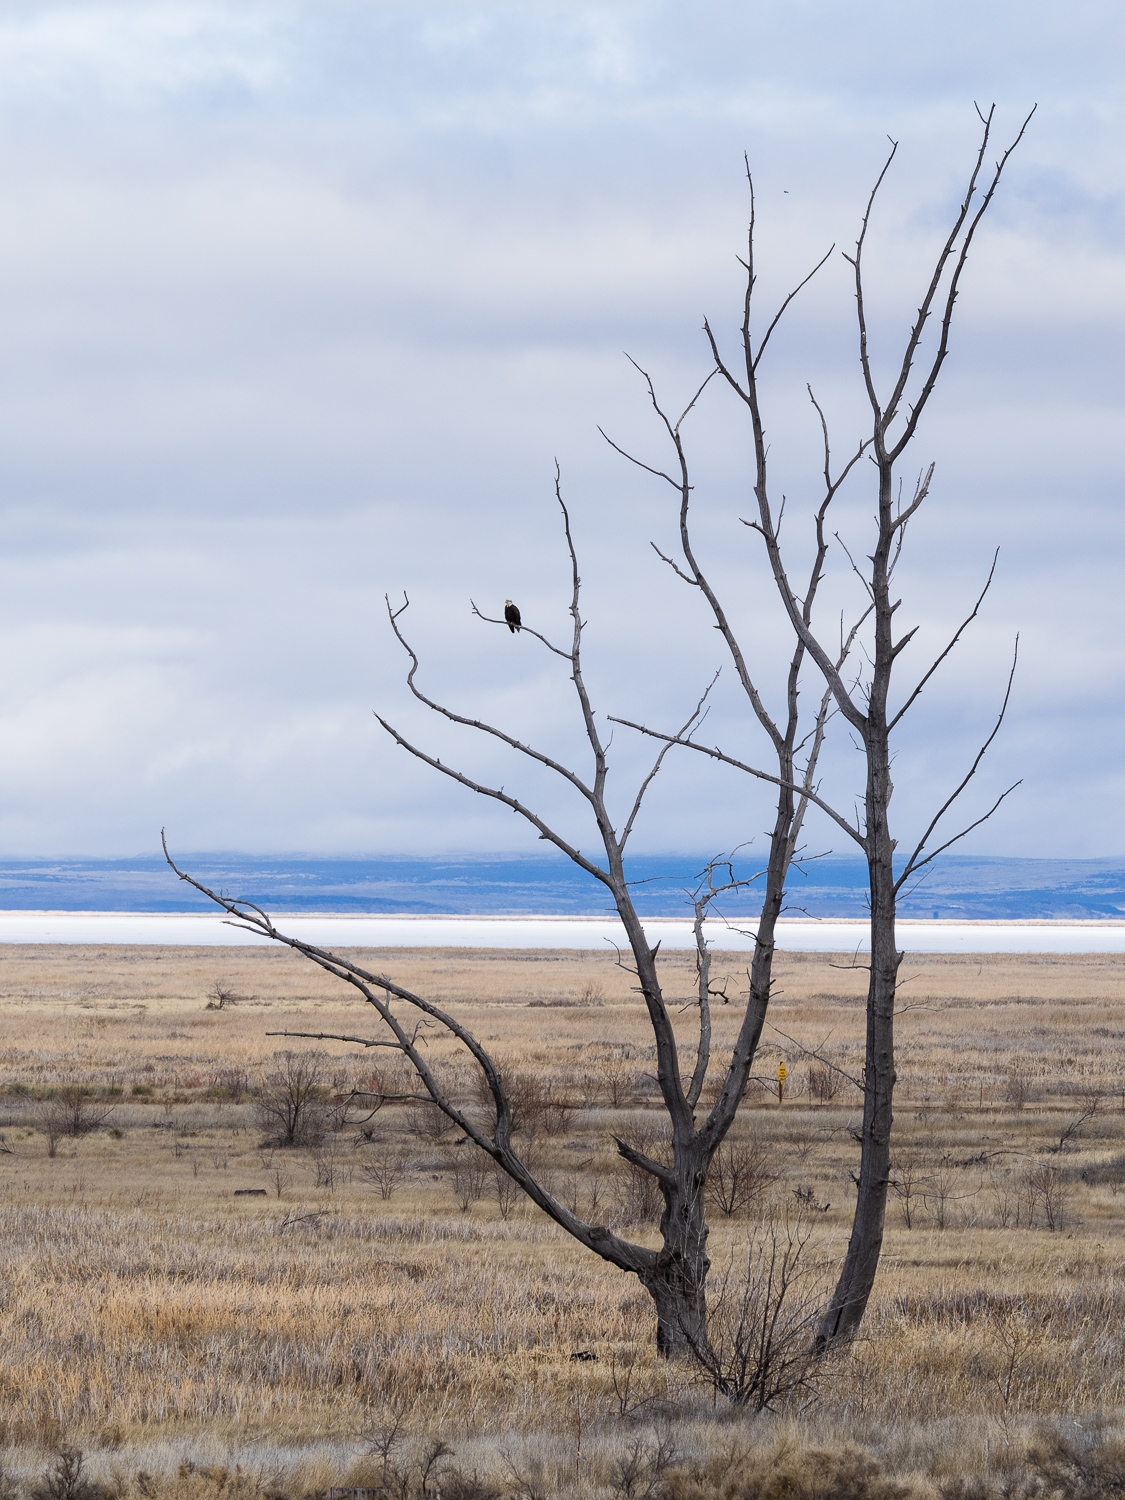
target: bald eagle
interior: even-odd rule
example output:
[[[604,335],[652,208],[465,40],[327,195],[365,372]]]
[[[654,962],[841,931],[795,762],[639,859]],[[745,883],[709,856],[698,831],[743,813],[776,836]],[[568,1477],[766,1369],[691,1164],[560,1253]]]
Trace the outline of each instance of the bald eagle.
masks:
[[[504,617],[511,633],[517,633],[521,627],[521,617],[519,608],[508,598],[505,603]]]

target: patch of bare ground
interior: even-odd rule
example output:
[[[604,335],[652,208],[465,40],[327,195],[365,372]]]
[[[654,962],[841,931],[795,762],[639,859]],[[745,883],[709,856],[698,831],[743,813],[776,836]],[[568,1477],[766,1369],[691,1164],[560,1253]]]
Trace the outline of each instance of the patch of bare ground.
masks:
[[[654,1358],[650,1301],[638,1285],[581,1251],[423,1108],[391,1103],[367,1119],[354,1094],[394,1082],[387,1054],[267,1036],[270,1031],[365,1031],[364,1008],[307,963],[278,950],[15,946],[0,948],[0,1492],[56,1499],[310,1493],[349,1483],[391,1496],[832,1497],[1102,1496],[1125,1488],[1125,1062],[1125,960],[1116,956],[909,957],[902,974],[893,1200],[884,1261],[862,1342],[825,1372],[817,1392],[756,1416],[733,1412],[687,1369]],[[610,954],[407,950],[361,957],[453,1009],[525,1084],[521,1139],[560,1195],[641,1237],[658,1210],[617,1159],[611,1136],[659,1129],[644,1009]],[[713,1274],[734,1263],[764,1216],[801,1212],[825,1272],[841,1253],[850,1223],[866,974],[834,955],[780,955],[770,1030],[734,1138],[753,1180],[712,1204]],[[307,1133],[287,1145],[261,1099],[284,1047],[323,1053]],[[431,1058],[457,1096],[475,1108],[473,1075],[437,1035]],[[666,991],[690,1001],[693,973],[689,954],[664,959]],[[714,1016],[717,1042],[730,1043],[741,1012],[734,1002]],[[717,956],[735,999],[745,958]],[[56,1473],[65,1448],[83,1452],[78,1477]],[[774,1083],[782,1059],[790,1072],[783,1106]]]

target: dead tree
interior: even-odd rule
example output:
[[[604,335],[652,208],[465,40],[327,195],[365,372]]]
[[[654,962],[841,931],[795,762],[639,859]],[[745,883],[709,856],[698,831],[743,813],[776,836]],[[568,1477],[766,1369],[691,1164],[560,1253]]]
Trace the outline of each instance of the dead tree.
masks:
[[[894,1067],[894,1012],[899,964],[895,927],[897,897],[903,886],[946,849],[989,817],[1014,787],[1009,787],[981,817],[934,846],[937,827],[972,780],[1003,721],[1011,690],[1012,674],[994,727],[952,793],[943,800],[913,850],[895,866],[896,843],[890,825],[892,734],[975,618],[992,581],[996,557],[978,600],[941,652],[895,707],[891,703],[892,672],[917,627],[895,638],[894,574],[908,525],[929,494],[934,465],[922,472],[904,505],[897,473],[944,365],[959,284],[977,228],[992,200],[1009,157],[1028,127],[1029,115],[981,188],[995,108],[981,114],[982,137],[963,200],[939,252],[887,395],[880,395],[869,348],[863,256],[874,203],[898,148],[893,146],[868,198],[854,255],[845,256],[854,272],[860,371],[872,425],[840,477],[845,477],[862,453],[870,458],[875,478],[875,534],[862,550],[868,565],[862,570],[843,549],[863,589],[863,613],[848,642],[860,628],[866,672],[850,681],[825,631],[814,619],[811,594],[794,587],[779,538],[782,509],[770,492],[767,444],[759,397],[759,368],[768,343],[790,302],[829,256],[788,296],[758,339],[755,314],[754,199],[750,180],[750,218],[739,366],[728,363],[709,324],[703,325],[714,363],[708,380],[718,375],[742,405],[753,446],[756,516],[743,522],[761,538],[774,584],[798,645],[814,664],[835,711],[847,722],[864,754],[863,818],[854,821],[807,788],[803,795],[859,846],[867,862],[870,900],[870,955],[862,1137],[857,1203],[847,1255],[818,1336],[823,1345],[851,1337],[863,1317],[879,1262],[889,1183]],[[641,464],[681,490],[680,531],[687,568],[676,572],[701,591],[722,633],[759,722],[770,732],[719,601],[694,561],[687,525],[690,488],[679,424],[669,424],[648,381],[651,401],[671,439],[680,468],[673,475]],[[664,734],[648,725],[618,720],[663,742],[685,746],[755,777],[769,776],[743,759],[685,734]],[[814,541],[819,568],[823,567],[826,510],[840,484],[831,478],[828,423],[810,388],[824,450],[826,494],[814,511]],[[923,336],[932,317],[938,318],[936,349],[923,351]]]
[[[650,946],[634,903],[625,865],[626,847],[645,797],[671,746],[664,745],[634,794],[619,828],[607,800],[608,754],[583,677],[579,561],[556,469],[555,490],[562,518],[571,576],[571,642],[559,648],[524,619],[520,639],[531,638],[563,662],[574,688],[594,774],[585,776],[491,724],[459,714],[426,695],[416,682],[420,661],[403,633],[402,618],[407,605],[387,607],[390,626],[408,656],[407,686],[428,710],[455,724],[482,733],[559,776],[586,802],[605,859],[602,863],[583,852],[532,809],[503,789],[484,785],[418,747],[380,716],[380,724],[406,752],[473,792],[510,808],[609,892],[621,921],[656,1046],[658,1085],[669,1128],[670,1160],[658,1160],[623,1139],[615,1138],[621,1158],[656,1181],[663,1206],[658,1251],[629,1241],[604,1226],[583,1220],[548,1190],[513,1146],[513,1097],[499,1064],[455,1017],[386,976],[365,971],[345,958],[280,933],[260,907],[208,889],[170,863],[175,872],[220,905],[242,925],[292,948],[356,988],[390,1032],[387,1037],[333,1036],[337,1040],[398,1050],[414,1070],[421,1100],[435,1105],[497,1164],[539,1208],[586,1247],[617,1267],[636,1274],[654,1300],[658,1348],[664,1354],[697,1352],[707,1346],[706,1278],[709,1269],[705,1191],[708,1171],[743,1099],[767,1011],[776,919],[783,905],[785,881],[808,804],[818,800],[812,788],[830,702],[826,695],[803,743],[799,738],[796,679],[806,648],[798,641],[782,727],[772,727],[779,772],[757,774],[777,787],[778,805],[764,874],[765,898],[756,936],[750,992],[737,1039],[718,1085],[715,1101],[700,1124],[696,1117],[712,1061],[710,1015],[712,997],[702,911],[721,890],[708,875],[711,894],[697,911],[698,1025],[694,1059],[683,1060],[658,972],[657,949]],[[452,1099],[426,1059],[420,1026],[436,1025],[458,1041],[480,1070],[493,1118],[485,1125]],[[811,607],[825,558],[820,553],[806,586]],[[678,737],[687,737],[704,712],[705,691]],[[474,605],[473,613],[486,624],[504,627],[505,620],[485,617]]]
[[[944,360],[958,284],[976,228],[991,201],[1011,149],[1003,157],[977,207],[973,203],[990,135],[991,111],[966,197],[936,264],[889,399],[879,399],[868,355],[861,260],[873,203],[895,153],[893,149],[868,203],[853,264],[859,317],[861,371],[872,410],[872,427],[840,474],[832,475],[827,420],[814,399],[824,444],[824,489],[816,505],[814,561],[802,592],[791,581],[779,542],[780,511],[770,499],[758,388],[758,365],[783,312],[804,283],[791,293],[756,344],[750,319],[755,284],[752,204],[742,339],[745,374],[740,378],[725,361],[708,325],[714,367],[677,422],[666,417],[649,382],[649,394],[677,454],[672,474],[651,468],[679,492],[682,565],[664,560],[705,598],[734,663],[738,679],[777,759],[769,771],[693,738],[708,695],[705,691],[684,728],[672,734],[632,724],[665,742],[617,828],[607,800],[608,755],[583,678],[579,571],[568,515],[556,482],[572,575],[572,644],[562,649],[524,622],[521,637],[531,637],[565,663],[575,692],[594,774],[585,776],[497,727],[461,714],[427,696],[414,681],[421,665],[402,631],[403,607],[388,610],[391,627],[410,659],[406,682],[417,701],[449,722],[489,737],[563,779],[587,805],[605,859],[590,857],[504,788],[484,785],[415,745],[382,717],[378,721],[404,750],[442,775],[510,809],[608,890],[622,923],[656,1046],[657,1080],[669,1127],[670,1158],[661,1162],[619,1138],[617,1148],[629,1165],[655,1179],[663,1203],[659,1250],[646,1248],[581,1218],[547,1190],[513,1146],[512,1104],[499,1065],[456,1018],[387,977],[281,933],[260,907],[210,890],[176,870],[244,926],[292,948],[359,990],[387,1027],[388,1037],[336,1036],[332,1039],[399,1050],[415,1072],[422,1101],[437,1105],[532,1201],[582,1244],[619,1268],[635,1273],[654,1299],[659,1350],[700,1354],[707,1344],[705,1187],[709,1168],[744,1095],[769,1003],[776,924],[806,811],[816,806],[860,845],[869,865],[872,931],[863,1127],[857,1208],[848,1254],[819,1336],[825,1344],[850,1336],[861,1320],[878,1264],[890,1170],[894,1000],[900,956],[895,945],[895,904],[901,885],[963,833],[930,848],[937,824],[970,781],[1001,723],[1004,710],[965,778],[938,811],[912,855],[895,871],[889,822],[891,733],[975,616],[984,595],[896,712],[888,709],[892,667],[914,632],[894,641],[891,584],[906,525],[925,499],[933,469],[923,475],[906,507],[895,499],[896,467],[913,437]],[[701,922],[698,1043],[688,1077],[660,982],[656,950],[649,947],[627,881],[624,853],[647,791],[671,746],[686,746],[773,785],[777,793],[746,1011],[713,1105],[700,1125],[695,1119],[711,1063],[708,976]],[[757,517],[747,523],[762,537],[777,591],[795,633],[782,716],[772,716],[721,604],[695,556],[689,526],[691,483],[680,427],[716,374],[736,393],[748,415],[753,439]],[[865,455],[877,470],[877,527],[858,620],[831,651],[817,627],[814,608],[828,553],[827,514],[841,484]],[[857,825],[818,794],[817,766],[830,713],[840,713],[861,742],[866,757],[865,816]],[[447,1094],[423,1055],[419,1026],[442,1027],[474,1060],[487,1085],[493,1119],[483,1125]],[[904,417],[907,386],[930,314],[942,306],[939,346]],[[820,705],[802,737],[798,715],[799,683],[810,661],[821,679]],[[847,663],[860,631],[870,667],[865,677],[847,680]]]

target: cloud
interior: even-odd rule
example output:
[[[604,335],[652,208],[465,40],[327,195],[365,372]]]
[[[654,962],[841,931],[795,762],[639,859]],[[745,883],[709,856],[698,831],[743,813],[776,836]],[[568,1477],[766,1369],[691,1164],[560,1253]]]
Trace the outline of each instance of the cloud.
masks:
[[[580,838],[590,837],[571,791],[421,717],[402,687],[403,656],[387,632],[382,595],[407,592],[425,680],[466,714],[493,716],[522,737],[582,757],[569,685],[554,660],[471,619],[468,599],[495,606],[507,596],[564,638],[569,588],[551,487],[557,455],[582,555],[590,680],[600,709],[678,724],[721,659],[710,623],[647,545],[675,546],[675,494],[609,450],[596,427],[659,468],[669,452],[626,349],[681,408],[707,369],[704,314],[729,349],[740,319],[746,149],[756,172],[762,305],[774,305],[832,243],[848,249],[890,133],[902,144],[871,229],[871,331],[881,370],[890,369],[976,145],[972,100],[996,100],[1004,140],[1036,99],[1040,107],[973,253],[941,388],[916,444],[917,466],[937,460],[935,494],[902,567],[904,610],[921,623],[914,663],[944,640],[1001,545],[999,577],[974,637],[926,695],[899,753],[895,806],[906,836],[990,727],[1018,628],[1023,652],[1010,721],[990,755],[981,795],[1023,774],[1026,787],[972,847],[1006,853],[1077,855],[1120,851],[1119,352],[1123,333],[1120,17],[1111,6],[893,6],[875,0],[683,7],[647,0],[597,4],[449,3],[48,4],[0,5],[0,192],[0,485],[5,541],[0,553],[0,767],[9,795],[0,844],[18,854],[115,854],[149,848],[166,822],[182,848],[433,851],[530,848],[532,833],[406,759],[376,728],[374,706],[479,775],[523,786]],[[822,460],[804,382],[812,379],[844,453],[863,431],[848,266],[837,254],[787,316],[764,367],[773,482],[786,493],[795,554]],[[730,393],[711,388],[690,420],[698,542],[777,703],[788,640],[753,538],[739,522],[750,502],[745,424]],[[753,787],[685,759],[668,763],[637,841],[649,848],[726,848],[766,826],[767,803]],[[749,758],[763,751],[726,669],[707,730]],[[840,534],[861,552],[871,497],[858,479],[839,505]],[[617,731],[614,785],[642,774],[647,748]],[[825,773],[849,806],[856,758],[843,739]],[[856,604],[842,552],[824,614]]]

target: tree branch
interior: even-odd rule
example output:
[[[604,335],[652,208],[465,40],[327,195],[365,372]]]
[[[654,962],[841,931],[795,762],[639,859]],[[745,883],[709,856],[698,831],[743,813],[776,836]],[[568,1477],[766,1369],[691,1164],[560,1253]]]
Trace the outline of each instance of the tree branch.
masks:
[[[920,694],[927,683],[956,646],[961,636],[970,623],[975,619],[993,581],[999,554],[999,547],[995,552],[986,582],[970,613],[960,625],[943,651],[933,663],[895,715],[888,724],[888,734],[892,731]]]
[[[985,754],[998,733],[1006,714],[1018,659],[1018,639],[1017,635],[1010,673],[1003,701],[994,727],[977,754],[969,770],[958,786],[942,805],[930,823],[894,886],[896,894],[904,882],[913,872],[927,864],[947,848],[990,817],[1003,800],[1021,783],[1017,782],[1003,793],[989,812],[924,859],[918,859],[935,828],[945,813],[961,794],[974,776]]]
[[[758,779],[792,790],[805,797],[826,814],[866,850],[866,842],[862,834],[820,797],[797,782],[781,778],[748,765],[726,754],[717,748],[706,747],[690,739],[684,739],[655,730],[639,723],[610,714],[609,721],[621,724],[645,735],[689,748],[738,769]]]

